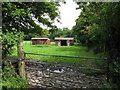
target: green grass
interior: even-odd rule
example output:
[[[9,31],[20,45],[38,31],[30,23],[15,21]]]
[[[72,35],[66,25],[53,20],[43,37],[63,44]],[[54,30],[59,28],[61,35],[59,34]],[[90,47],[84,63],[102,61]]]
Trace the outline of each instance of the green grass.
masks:
[[[86,57],[104,57],[104,55],[102,54],[95,54],[91,51],[88,51],[86,47],[84,46],[55,46],[53,41],[52,43],[51,41],[51,45],[31,45],[31,41],[24,41],[23,46],[24,52],[31,53],[44,54],[59,55],[77,56]],[[88,67],[95,67],[98,66],[96,67],[100,66],[101,68],[104,63],[104,61],[103,60],[99,60],[85,59],[76,58],[60,57],[49,56],[33,55],[26,55],[26,58],[28,58],[32,60],[38,60],[50,63],[61,63],[75,65],[83,66]],[[17,57],[17,53],[16,51],[10,56],[13,57]]]

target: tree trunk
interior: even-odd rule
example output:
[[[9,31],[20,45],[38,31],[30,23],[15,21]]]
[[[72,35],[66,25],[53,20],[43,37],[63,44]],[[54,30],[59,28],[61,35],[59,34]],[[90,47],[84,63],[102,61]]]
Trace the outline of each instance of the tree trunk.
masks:
[[[18,46],[18,61],[19,59],[18,64],[19,75],[23,77],[24,78],[26,78],[25,67],[24,54],[22,46],[22,43],[19,43]]]

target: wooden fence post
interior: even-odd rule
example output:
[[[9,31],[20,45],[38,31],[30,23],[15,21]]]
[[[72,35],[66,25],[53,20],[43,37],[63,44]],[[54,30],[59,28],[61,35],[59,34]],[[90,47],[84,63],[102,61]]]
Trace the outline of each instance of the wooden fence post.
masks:
[[[25,67],[24,54],[22,46],[22,42],[21,41],[18,45],[18,61],[19,59],[18,64],[19,75],[23,77],[24,78],[26,78]]]
[[[107,81],[109,84],[109,73],[110,75],[109,66],[110,58],[108,58],[107,61]]]

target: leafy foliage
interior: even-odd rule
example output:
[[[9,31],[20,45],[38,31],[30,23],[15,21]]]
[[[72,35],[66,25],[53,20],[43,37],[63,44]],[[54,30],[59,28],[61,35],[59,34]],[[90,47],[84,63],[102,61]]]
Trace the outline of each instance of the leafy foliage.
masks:
[[[72,32],[74,31],[67,29],[69,28],[62,28],[64,29],[59,29],[53,32],[48,32],[51,33],[47,36],[53,41],[55,37],[73,37]]]
[[[2,54],[3,58],[12,53],[13,47],[13,46],[18,44],[19,42],[23,42],[22,41],[24,37],[23,38],[24,34],[21,32],[8,32],[4,35],[3,33],[2,46],[3,47],[2,50],[3,51]]]
[[[2,24],[3,42],[3,57],[5,57],[9,54],[11,53],[12,47],[16,44],[16,40],[18,44],[19,42],[17,41],[21,41],[21,36],[22,38],[24,33],[26,35],[31,33],[35,33],[39,35],[40,35],[44,34],[45,30],[43,29],[41,25],[43,25],[49,27],[50,30],[56,29],[57,27],[53,25],[53,22],[59,14],[58,9],[56,6],[60,5],[59,4],[54,2],[33,2],[23,2],[25,3],[19,2],[13,2],[15,3],[9,2],[4,2],[2,5],[3,9],[2,7],[3,12],[2,15],[3,19]],[[37,21],[40,24],[39,26],[37,23]],[[21,34],[22,31],[23,34]]]
[[[119,71],[120,59],[120,52],[119,54],[120,46],[119,41],[120,39],[118,38],[120,35],[120,22],[119,24],[120,18],[120,2],[116,3],[117,2],[103,2],[105,3],[99,2],[91,2],[89,3],[77,3],[81,6],[80,7],[78,7],[82,9],[82,12],[78,19],[76,21],[76,25],[73,27],[74,35],[76,35],[77,40],[83,44],[84,44],[89,47],[87,48],[91,48],[93,49],[95,53],[103,52],[107,54],[109,59],[110,66],[110,70],[111,82],[119,86],[119,82],[118,77],[120,77]]]
[[[20,88],[18,89],[22,88],[26,88],[26,87],[28,84],[28,82],[24,79],[15,73],[14,67],[7,61],[5,61],[4,64],[4,69],[2,75],[2,88],[5,89],[16,88]]]
[[[21,3],[22,2],[10,3],[6,2],[8,3],[3,3],[3,31],[5,32],[10,31],[14,31],[14,29],[20,31],[24,32],[26,35],[29,31],[29,33],[37,33],[41,34],[41,30],[42,32],[43,28],[35,23],[37,22],[40,23],[44,24],[42,25],[48,25],[46,26],[52,29],[57,27],[53,25],[52,24],[52,20],[55,20],[58,15],[59,15],[57,10],[59,9],[56,6],[59,4],[52,2],[36,2],[38,3],[34,2],[35,3],[31,2]],[[36,22],[35,21],[36,19]]]
[[[5,62],[5,59],[8,55],[12,53],[13,47],[18,44],[24,39],[24,35],[26,35],[32,33],[40,35],[44,34],[45,28],[44,30],[42,26],[45,26],[49,28],[49,30],[55,30],[57,27],[53,25],[53,21],[56,19],[59,20],[55,17],[58,17],[59,14],[57,6],[60,4],[53,2],[18,2],[5,2],[3,3],[2,4],[2,39],[2,52],[4,60]],[[4,89],[13,88],[24,88],[27,84],[27,82],[19,76],[13,74],[15,73],[13,67],[12,67],[6,63],[4,63],[3,72],[3,78],[2,85]]]
[[[0,64],[0,90],[2,89],[2,68]]]
[[[90,2],[89,4],[84,3],[80,3],[80,8],[82,8],[82,12],[78,19],[76,20],[76,24],[73,28],[74,34],[76,36],[77,40],[81,42],[83,44],[87,45],[89,47],[93,47],[91,48],[95,47],[96,54],[98,52],[108,52],[108,48],[107,47],[113,44],[108,45],[109,41],[117,39],[119,35],[116,35],[116,37],[112,38],[114,30],[117,32],[118,32],[117,34],[119,34],[119,28],[120,24],[118,23],[119,19],[119,3],[107,3],[103,2],[105,3],[100,3]]]

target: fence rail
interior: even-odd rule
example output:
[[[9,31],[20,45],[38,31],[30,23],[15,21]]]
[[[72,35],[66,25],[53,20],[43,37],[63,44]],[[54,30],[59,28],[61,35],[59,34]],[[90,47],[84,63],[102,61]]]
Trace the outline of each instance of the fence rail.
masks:
[[[101,58],[89,57],[85,57],[75,56],[71,56],[59,55],[55,55],[43,54],[30,53],[25,53],[24,51],[24,56],[26,56],[26,54],[37,55],[50,56],[63,57],[78,58],[89,59],[91,59],[104,60],[108,61],[107,62],[107,72],[106,70],[107,78],[107,82],[109,82],[109,59],[107,58]]]
[[[46,54],[42,54],[30,53],[24,53],[26,56],[26,54],[37,55],[50,56],[65,57],[76,58],[91,59],[96,59],[103,60],[107,60],[107,58],[101,58],[89,57],[85,57],[75,56],[71,56],[59,55],[54,55]]]

